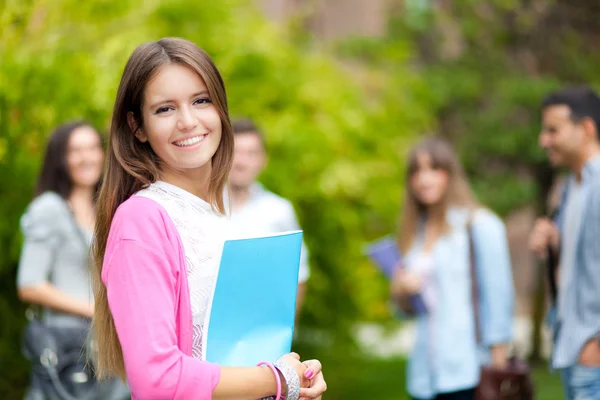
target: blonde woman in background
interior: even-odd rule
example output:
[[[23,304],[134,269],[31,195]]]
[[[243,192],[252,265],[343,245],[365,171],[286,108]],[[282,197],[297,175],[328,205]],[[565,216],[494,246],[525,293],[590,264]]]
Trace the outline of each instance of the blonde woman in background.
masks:
[[[480,378],[480,366],[491,363],[502,367],[506,362],[506,344],[511,341],[514,294],[509,253],[504,225],[499,218],[476,201],[455,153],[447,142],[438,138],[427,138],[414,147],[408,159],[406,196],[400,224],[399,243],[403,259],[391,283],[391,294],[403,311],[410,312],[410,297],[419,294],[428,310],[416,316],[417,334],[415,346],[410,357],[407,373],[407,390],[414,400],[472,400]],[[479,300],[481,343],[477,343],[471,283],[469,231],[473,237],[475,266],[477,273],[476,282]]]

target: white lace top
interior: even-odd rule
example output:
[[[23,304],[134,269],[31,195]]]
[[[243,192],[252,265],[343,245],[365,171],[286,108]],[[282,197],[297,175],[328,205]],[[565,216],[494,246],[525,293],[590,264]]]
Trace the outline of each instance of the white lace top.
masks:
[[[228,219],[215,213],[207,202],[188,192],[178,187],[162,181],[158,181],[146,189],[139,191],[136,195],[149,198],[159,203],[166,211],[172,220],[180,236],[184,248],[191,301],[193,325],[193,336],[192,353],[193,357],[202,359],[204,355],[203,348],[203,332],[208,309],[212,300],[218,272],[224,242],[227,236]]]

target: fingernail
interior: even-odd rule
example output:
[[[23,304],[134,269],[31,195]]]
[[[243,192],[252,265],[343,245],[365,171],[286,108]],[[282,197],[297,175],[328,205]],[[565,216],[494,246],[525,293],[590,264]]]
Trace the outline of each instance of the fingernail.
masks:
[[[308,379],[312,379],[312,378],[314,374],[314,373],[311,369],[307,369],[304,374],[304,376]]]

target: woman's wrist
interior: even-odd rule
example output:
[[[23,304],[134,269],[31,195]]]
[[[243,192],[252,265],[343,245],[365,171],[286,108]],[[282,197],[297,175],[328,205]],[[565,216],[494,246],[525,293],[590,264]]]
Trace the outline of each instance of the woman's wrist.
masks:
[[[295,369],[284,361],[280,359],[274,363],[274,365],[283,377],[282,382],[282,386],[285,381],[285,390],[286,391],[282,390],[282,398],[288,400],[298,400],[300,395],[300,389],[301,385],[300,378],[297,373]]]
[[[273,371],[270,367],[265,365],[257,366],[261,371],[261,375],[265,377],[265,381],[269,382],[268,387],[263,394],[263,398],[262,396],[261,399],[275,399],[277,393],[278,387],[278,383]],[[284,386],[284,381],[281,376],[278,370],[276,370],[279,375],[280,379],[281,389],[281,393],[287,393],[283,390]]]
[[[287,397],[288,389],[286,380],[282,373],[277,368],[277,372],[279,376],[281,384],[281,396],[280,400],[285,400]],[[275,382],[275,389],[273,390],[273,394],[262,398],[259,400],[276,400],[276,392],[277,388]],[[262,367],[260,368],[266,368],[270,373],[272,377],[274,375],[273,374],[268,367]]]
[[[491,346],[490,350],[491,354],[491,362],[493,366],[502,367],[505,365],[508,359],[508,346],[505,344],[499,344]]]
[[[399,298],[404,296],[404,291],[402,285],[398,278],[395,275],[390,286],[390,291],[393,297]]]
[[[93,304],[83,303],[81,309],[80,315],[86,318],[93,318],[94,312],[94,306]]]
[[[255,399],[270,398],[275,399],[277,392],[277,380],[275,374],[277,370],[273,371],[269,366],[255,366],[253,367],[220,367],[221,371],[221,375],[218,383],[213,392],[213,399],[220,400],[236,398],[251,398]]]

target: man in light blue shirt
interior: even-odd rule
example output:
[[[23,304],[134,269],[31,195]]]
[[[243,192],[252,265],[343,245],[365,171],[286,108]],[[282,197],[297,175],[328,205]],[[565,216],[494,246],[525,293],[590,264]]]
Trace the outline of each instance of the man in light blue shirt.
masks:
[[[559,253],[558,292],[555,306],[551,313],[554,317],[552,323],[554,343],[552,358],[552,368],[561,369],[567,400],[600,400],[600,248],[599,244],[600,228],[600,97],[587,87],[570,87],[549,95],[543,102],[542,130],[539,137],[540,146],[547,152],[550,162],[555,166],[568,167],[570,173],[559,208],[558,216],[554,221],[544,218],[538,220],[531,236],[531,248],[541,257],[546,257],[549,246]]]
[[[253,121],[246,119],[234,121],[233,126],[235,144],[233,164],[230,176],[230,185],[229,202],[231,209],[231,228],[235,237],[250,237],[296,230],[300,230],[293,206],[289,201],[267,190],[257,182],[257,178],[267,165],[267,157],[263,134]],[[306,248],[303,243],[300,264],[297,298],[296,316],[300,311],[306,288],[306,283],[309,277],[308,254]]]

